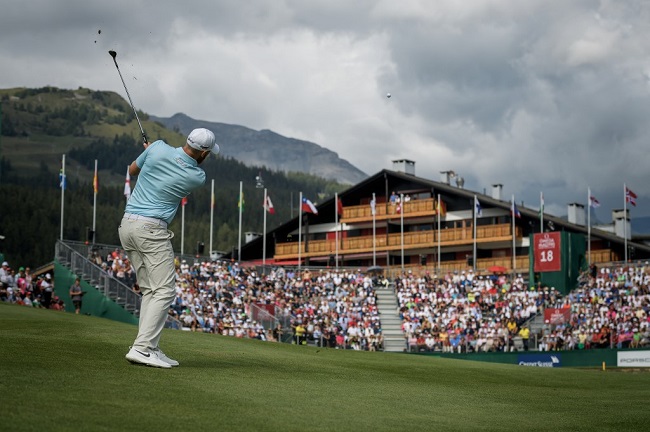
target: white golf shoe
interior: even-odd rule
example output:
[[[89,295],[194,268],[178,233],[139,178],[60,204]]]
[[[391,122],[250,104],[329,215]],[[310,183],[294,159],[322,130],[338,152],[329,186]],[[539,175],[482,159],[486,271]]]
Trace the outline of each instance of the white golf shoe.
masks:
[[[170,366],[175,367],[179,366],[179,362],[175,360],[170,358],[159,348],[155,349],[157,353],[159,358],[170,365]]]
[[[134,363],[142,364],[153,367],[164,368],[171,368],[172,366],[161,358],[158,351],[146,350],[135,348],[131,348],[129,352],[125,356],[129,362]]]

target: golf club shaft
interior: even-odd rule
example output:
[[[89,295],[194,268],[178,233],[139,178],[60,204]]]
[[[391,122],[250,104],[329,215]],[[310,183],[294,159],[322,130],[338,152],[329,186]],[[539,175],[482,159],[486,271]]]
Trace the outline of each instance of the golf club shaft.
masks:
[[[116,56],[111,55],[113,59],[124,87],[131,106],[135,115],[138,124],[141,132],[144,144],[148,142],[148,139],[143,128],[134,105],[131,98],[127,87],[123,78],[120,70],[116,60]]]

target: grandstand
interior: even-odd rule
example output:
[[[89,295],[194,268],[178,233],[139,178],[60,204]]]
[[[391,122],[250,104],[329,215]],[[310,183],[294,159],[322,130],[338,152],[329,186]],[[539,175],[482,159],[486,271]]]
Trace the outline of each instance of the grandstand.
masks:
[[[265,269],[229,261],[194,260],[190,262],[179,258],[177,262],[177,294],[167,322],[167,327],[181,330],[340,349],[448,354],[643,348],[650,345],[650,267],[646,261],[626,265],[621,263],[599,268],[593,265],[576,283],[576,288],[565,295],[552,286],[531,286],[521,274],[513,278],[506,274],[478,275],[472,269],[436,274],[405,271],[392,280],[360,269],[301,269],[277,266]],[[80,275],[86,295],[82,312],[136,324],[141,302],[129,260],[117,246],[57,241],[55,262],[50,266],[54,270],[56,295],[72,311],[67,290],[76,276]],[[20,302],[21,291],[15,289],[5,301]]]

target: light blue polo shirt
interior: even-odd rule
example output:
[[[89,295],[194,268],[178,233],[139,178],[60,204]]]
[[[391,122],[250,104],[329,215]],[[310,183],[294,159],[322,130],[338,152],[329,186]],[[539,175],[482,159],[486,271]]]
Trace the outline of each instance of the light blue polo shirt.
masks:
[[[171,146],[159,139],[147,147],[136,160],[137,166],[141,169],[133,192],[126,206],[124,212],[163,220],[169,224],[173,219],[177,211],[181,199],[189,195],[191,191],[205,184],[206,176],[204,170],[198,166],[197,161],[186,154],[181,147],[177,148]]]

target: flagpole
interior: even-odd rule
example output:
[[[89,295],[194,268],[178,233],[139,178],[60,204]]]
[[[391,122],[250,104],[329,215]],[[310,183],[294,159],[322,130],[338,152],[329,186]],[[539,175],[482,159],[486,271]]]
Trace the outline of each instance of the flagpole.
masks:
[[[243,181],[240,181],[239,200],[239,214],[238,249],[238,262],[241,262],[241,253],[242,233],[242,216],[244,203],[243,202]]]
[[[404,200],[404,195],[400,193],[400,210],[401,208],[400,214],[401,236],[401,269],[403,273],[404,271],[404,229],[403,216],[405,211]]]
[[[265,275],[266,257],[266,241],[267,219],[267,188],[264,188],[264,194],[263,217],[263,256],[262,263],[263,269],[262,271]]]
[[[513,193],[512,198],[512,207],[511,211],[512,215],[512,273],[515,274],[515,268],[517,264],[517,251],[515,242],[517,237],[515,231],[515,197]]]
[[[624,182],[623,185],[623,234],[625,249],[625,264],[627,264],[627,186]]]
[[[213,226],[214,208],[215,204],[214,189],[214,179],[212,179],[211,182],[211,197],[210,220],[210,225],[209,252],[208,254],[210,257],[213,249]]]
[[[544,231],[544,192],[540,192],[539,195],[539,232],[543,233]]]
[[[64,194],[66,185],[65,170],[65,153],[62,156],[62,174],[60,188],[61,186],[61,214],[60,218],[61,222],[60,231],[60,240],[63,241],[64,214]]]
[[[441,259],[440,255],[441,253],[441,203],[440,201],[441,197],[439,193],[437,196],[437,234],[437,269],[436,273],[440,273]]]
[[[376,196],[374,192],[372,195],[372,208],[371,208],[373,220],[373,266],[376,266]]]
[[[339,193],[335,192],[335,254],[336,270],[338,270],[339,252],[339,229],[338,210],[339,206],[338,201],[338,194]]]
[[[298,271],[300,271],[301,265],[302,253],[301,255],[302,235],[302,196],[303,198],[302,191],[301,191],[299,195],[299,231],[298,252]]]
[[[99,160],[95,159],[95,168],[93,180],[93,189],[94,193],[93,198],[93,221],[92,226],[93,236],[92,243],[95,244],[96,230],[96,211],[98,187],[98,161]]]
[[[184,254],[184,237],[185,217],[185,207],[186,206],[181,203],[182,210],[181,225],[182,223],[181,232],[181,260]]]
[[[477,221],[477,214],[478,202],[477,197],[478,196],[474,195],[474,199],[473,222],[473,259],[472,266],[474,271],[476,270],[477,248],[477,229],[476,225]]]
[[[587,243],[588,255],[588,266],[592,265],[591,264],[591,216],[590,218],[591,212],[591,194],[590,187],[588,187],[587,202],[587,212],[588,212],[587,216],[588,222],[587,220],[588,230],[588,239]]]

